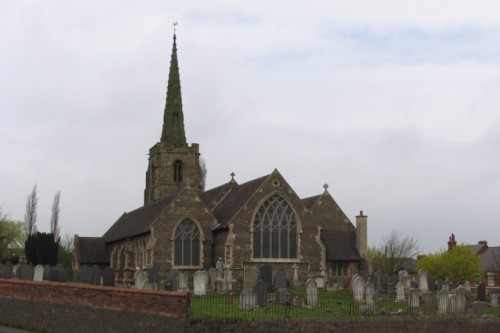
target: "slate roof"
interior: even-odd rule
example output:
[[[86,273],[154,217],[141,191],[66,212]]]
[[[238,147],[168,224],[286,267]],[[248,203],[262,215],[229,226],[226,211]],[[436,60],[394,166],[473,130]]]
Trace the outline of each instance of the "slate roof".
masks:
[[[355,231],[321,231],[321,239],[325,245],[326,249],[326,260],[330,261],[337,260],[354,261],[358,261],[362,260],[362,259],[356,247],[356,235]]]
[[[111,227],[103,236],[104,240],[109,243],[130,237],[135,236],[149,232],[151,225],[178,196],[181,192],[176,192],[162,199],[127,213],[124,213]]]
[[[212,213],[217,219],[219,224],[216,229],[220,229],[227,228],[230,221],[236,214],[248,201],[269,176],[267,175],[256,179],[240,185],[236,184],[231,188],[229,193],[212,209]]]
[[[77,252],[79,264],[85,264],[89,263],[94,264],[105,264],[109,263],[109,254],[104,239],[100,237],[82,237],[76,236],[78,245],[75,247],[79,248]]]
[[[482,267],[485,272],[489,272],[500,271],[500,247],[489,247],[483,254],[479,255]]]
[[[313,205],[321,196],[322,195],[318,195],[307,198],[301,199],[301,200],[305,206],[305,208],[306,206],[309,210]]]

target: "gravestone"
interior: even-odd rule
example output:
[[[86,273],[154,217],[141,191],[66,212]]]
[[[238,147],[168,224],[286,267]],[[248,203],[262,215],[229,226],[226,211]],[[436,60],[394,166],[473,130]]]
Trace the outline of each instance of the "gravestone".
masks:
[[[365,310],[370,312],[374,312],[375,310],[375,299],[374,301],[375,291],[374,284],[371,282],[369,282],[364,285],[365,295]]]
[[[260,267],[260,279],[264,280],[267,284],[269,289],[268,290],[269,292],[272,288],[272,266],[266,264]]]
[[[293,276],[292,284],[294,287],[298,287],[301,286],[301,283],[298,277],[298,270],[300,266],[297,264],[295,264],[291,267],[294,269]]]
[[[205,271],[198,270],[200,271],[195,272],[194,275],[193,281],[194,293],[195,296],[205,296],[207,292],[208,278],[208,273]]]
[[[176,269],[174,269],[170,271],[169,278],[167,282],[170,281],[171,289],[173,291],[177,291],[179,288],[179,279],[180,271]],[[167,286],[168,288],[168,285]]]
[[[33,280],[34,274],[33,267],[29,264],[25,264],[27,265],[22,266],[21,275],[21,280]]]
[[[374,289],[375,291],[379,291],[382,289],[381,284],[381,273],[380,268],[379,270],[373,273],[372,272],[371,281],[373,283]]]
[[[470,283],[469,281],[465,281],[464,284],[463,283],[465,289],[468,293],[471,292],[471,288]]]
[[[144,289],[144,287],[146,280],[146,276],[145,272],[141,269],[139,269],[135,272],[134,277],[134,287],[137,289]]]
[[[159,269],[155,267],[150,267],[147,272],[148,273],[147,280],[152,283],[159,283]]]
[[[213,268],[210,268],[208,271],[209,279],[209,285],[211,290],[215,290],[216,289],[216,285],[217,273],[218,275],[217,269]]]
[[[12,276],[12,268],[11,268],[6,265],[4,265],[0,263],[0,278],[10,279]]]
[[[60,282],[67,282],[68,280],[68,275],[66,270],[61,266],[53,266],[55,267],[51,267],[49,275],[49,281]]]
[[[419,312],[419,289],[411,289],[410,292],[408,302],[408,310],[409,314],[417,315]]]
[[[467,292],[464,286],[463,285],[459,285],[456,290],[455,292],[457,297],[457,313],[461,314],[465,314],[466,312],[466,294]]]
[[[322,290],[325,286],[325,280],[323,276],[317,276],[314,278],[318,288],[322,288]]]
[[[254,290],[257,280],[258,282],[259,275],[259,271],[257,267],[255,266],[246,266],[244,269],[244,287],[243,285],[244,290]]]
[[[249,311],[253,310],[256,308],[257,300],[257,296],[255,292],[251,290],[243,290],[240,295],[240,304],[239,306],[240,310],[244,310]]]
[[[34,269],[34,275],[33,280],[36,281],[42,281],[43,279],[44,270],[44,266],[42,265],[36,265]]]
[[[287,288],[288,286],[288,282],[287,280],[285,271],[282,269],[281,269],[277,271],[275,275],[275,282],[274,284],[277,289],[283,288]]]
[[[276,304],[290,304],[291,300],[291,296],[290,292],[288,288],[277,288],[275,292],[276,298]]]
[[[401,281],[399,281],[396,286],[396,302],[404,302],[405,300],[405,283]]]
[[[400,270],[398,273],[399,279],[399,283],[400,281],[402,285],[405,290],[407,290],[411,289],[411,280],[409,275],[407,271],[405,270]]]
[[[428,282],[428,286],[429,290],[433,291],[437,290],[437,287],[436,280],[431,277],[429,277],[427,278]]]
[[[311,278],[306,281],[305,287],[306,291],[306,304],[308,308],[316,307],[318,304],[318,288],[315,279]],[[362,279],[361,276],[360,279]]]
[[[50,265],[46,265],[44,266],[43,275],[43,280],[44,280],[48,281],[49,279],[51,268],[51,266]]]
[[[188,286],[187,275],[181,272],[178,277],[178,290],[181,291],[188,291]]]
[[[485,284],[481,282],[478,286],[477,289],[477,300],[481,301],[485,301],[486,297],[486,288]]]
[[[448,303],[449,293],[447,289],[443,284],[441,288],[441,289],[438,293],[437,299],[438,307],[438,311],[441,313],[447,313],[448,311]]]
[[[20,280],[22,277],[22,273],[23,265],[17,265],[15,273],[16,277],[18,277]]]
[[[450,314],[458,314],[459,312],[458,303],[458,299],[456,294],[449,294],[448,301],[447,309],[448,309],[447,313]]]
[[[105,267],[102,273],[103,281],[103,286],[115,286],[115,273],[114,269],[110,267]]]
[[[353,278],[352,285],[352,290],[354,298],[354,300],[358,302],[362,302],[364,297],[364,287],[365,283],[364,279],[360,276],[356,274]]]
[[[92,278],[92,273],[93,275],[92,269],[91,267],[87,265],[84,265],[80,267],[79,274],[79,280],[82,282],[89,283],[90,285]]]
[[[101,285],[101,276],[102,278],[101,270],[98,265],[92,265],[91,270],[91,277],[90,284],[95,285]]]
[[[422,299],[424,304],[424,313],[427,314],[435,314],[436,312],[436,303],[434,297],[431,292],[427,292],[422,295]]]
[[[472,313],[477,317],[481,317],[485,315],[486,315],[488,309],[488,305],[486,302],[482,301],[476,301],[472,303],[471,307],[472,309]]]
[[[498,307],[499,305],[498,299],[500,295],[495,293],[491,295],[491,307]]]
[[[394,294],[395,292],[395,287],[394,283],[388,282],[386,285],[387,290],[387,294],[388,296]]]
[[[419,279],[418,280],[418,288],[421,293],[426,292],[429,290],[427,275],[427,273],[425,270],[421,269],[418,272]]]
[[[263,280],[258,280],[255,284],[254,291],[256,295],[256,303],[260,310],[261,309],[265,308],[267,305],[267,301],[268,287],[269,289],[267,282]]]

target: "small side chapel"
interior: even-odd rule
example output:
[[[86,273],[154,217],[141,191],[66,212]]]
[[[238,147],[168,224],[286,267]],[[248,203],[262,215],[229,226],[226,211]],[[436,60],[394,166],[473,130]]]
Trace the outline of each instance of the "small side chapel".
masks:
[[[298,270],[299,280],[305,281],[308,277],[319,276],[346,284],[362,267],[367,255],[367,218],[361,210],[354,226],[330,194],[327,184],[319,195],[307,198],[300,198],[277,169],[259,178],[240,184],[235,179],[233,173],[229,182],[209,190],[204,190],[204,174],[200,161],[200,146],[196,143],[188,144],[186,140],[177,53],[176,37],[174,33],[163,125],[160,141],[150,149],[143,206],[123,214],[101,237],[75,237],[74,269],[84,264],[95,264],[112,267],[115,271],[116,283],[133,283],[135,271],[139,268],[146,270],[155,267],[159,272],[161,278],[165,278],[171,270],[176,269],[192,276],[196,271],[215,267],[220,257],[235,281],[242,283],[244,267],[269,264],[274,270],[283,269],[288,272]]]

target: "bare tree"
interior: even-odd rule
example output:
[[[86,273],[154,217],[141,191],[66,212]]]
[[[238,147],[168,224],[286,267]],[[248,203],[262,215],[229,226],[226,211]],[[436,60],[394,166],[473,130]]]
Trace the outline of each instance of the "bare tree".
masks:
[[[408,235],[404,236],[401,231],[393,229],[390,233],[382,238],[382,244],[380,249],[383,254],[388,260],[388,268],[393,272],[397,272],[400,268],[404,267],[404,262],[411,258],[414,258],[418,255],[419,251],[418,241],[411,236]]]
[[[51,232],[54,236],[54,242],[59,243],[60,241],[60,233],[59,216],[60,208],[59,210],[60,195],[61,191],[58,191],[55,196],[54,199],[52,208],[51,227]]]
[[[69,253],[70,253],[73,251],[74,247],[74,235],[69,235],[71,234],[66,233],[64,237],[65,238],[61,240],[61,245],[63,249]]]
[[[35,234],[37,230],[36,224],[37,214],[37,205],[38,201],[37,192],[37,185],[35,184],[32,191],[27,198],[26,210],[24,218],[24,222],[26,233],[29,236]]]

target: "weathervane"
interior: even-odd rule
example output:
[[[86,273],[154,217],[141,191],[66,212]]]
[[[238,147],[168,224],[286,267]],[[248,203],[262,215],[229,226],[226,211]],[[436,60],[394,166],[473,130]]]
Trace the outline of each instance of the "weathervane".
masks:
[[[176,31],[176,27],[178,24],[178,22],[173,22],[174,30],[174,35]]]

